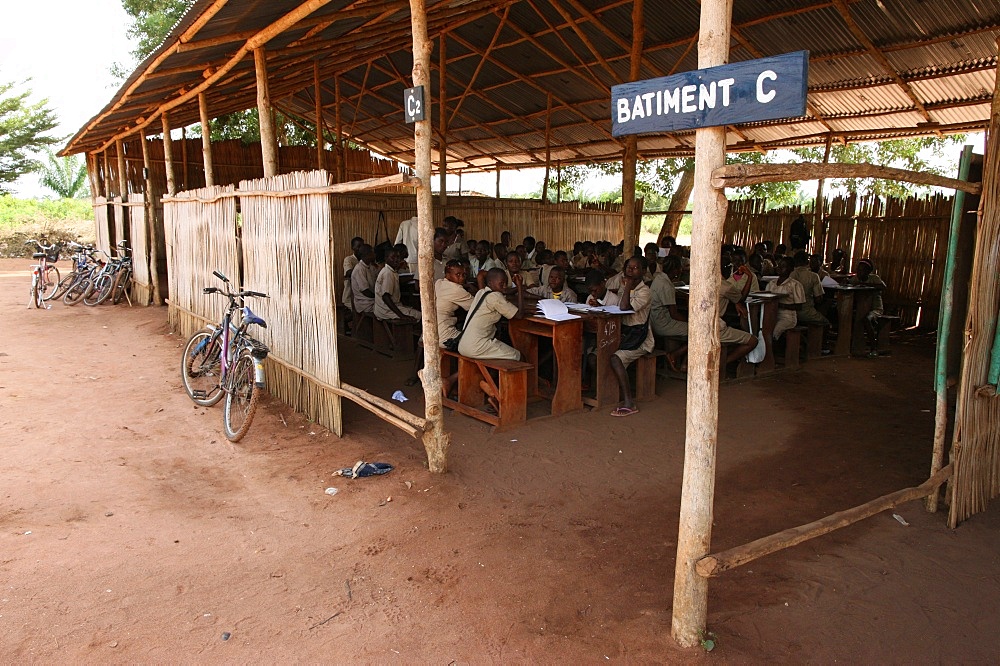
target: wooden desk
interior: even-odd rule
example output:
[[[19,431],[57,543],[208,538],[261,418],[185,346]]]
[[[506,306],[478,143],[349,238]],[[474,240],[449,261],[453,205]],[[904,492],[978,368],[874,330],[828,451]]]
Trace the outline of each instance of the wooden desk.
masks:
[[[533,366],[528,373],[528,399],[538,396],[538,338],[543,337],[552,339],[557,376],[550,412],[554,416],[581,409],[583,405],[581,390],[582,374],[581,368],[583,319],[575,319],[564,321],[555,321],[539,317],[529,317],[509,320],[509,331],[513,346],[521,352],[522,359]]]
[[[875,289],[870,287],[858,286],[823,287],[828,291],[834,293],[837,305],[838,317],[838,336],[834,351],[835,356],[865,355],[866,351],[864,324],[864,317],[871,310]]]
[[[583,330],[596,336],[595,398],[584,398],[582,402],[593,407],[604,407],[610,405],[617,405],[620,399],[618,382],[611,368],[611,357],[619,348],[621,333],[621,321],[624,315],[615,315],[604,313],[582,313]]]

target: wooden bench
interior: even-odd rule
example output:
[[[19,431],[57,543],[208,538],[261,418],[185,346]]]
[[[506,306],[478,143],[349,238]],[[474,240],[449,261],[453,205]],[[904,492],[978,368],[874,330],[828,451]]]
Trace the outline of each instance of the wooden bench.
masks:
[[[654,350],[636,360],[635,365],[636,384],[635,393],[635,399],[637,402],[653,400],[656,396],[656,392],[657,362],[660,357],[665,357],[667,352],[661,349],[654,349]]]
[[[374,349],[375,345],[374,337],[375,325],[375,319],[373,313],[361,313],[353,309],[352,338],[363,346],[370,349]]]
[[[450,351],[441,349],[442,375],[451,375],[456,362],[458,370],[458,390],[457,401],[446,396],[442,403],[449,408],[494,426],[494,431],[499,432],[522,424],[526,421],[528,373],[533,367],[530,363],[501,359],[472,359]],[[498,407],[496,415],[484,410],[487,394],[494,398]],[[490,370],[498,372],[498,381],[491,376]]]
[[[825,332],[828,327],[828,325],[811,323],[808,322],[804,325],[808,328],[806,347],[806,355],[807,359],[812,359],[821,358],[823,354],[823,345]]]
[[[877,329],[877,352],[881,355],[891,355],[890,342],[890,335],[893,325],[900,321],[900,316],[882,314],[884,315],[879,315]]]
[[[373,344],[375,351],[393,358],[405,360],[414,358],[416,352],[417,322],[413,321],[404,321],[396,319],[374,319]]]
[[[796,326],[787,330],[784,335],[785,341],[784,368],[789,369],[796,369],[800,367],[800,362],[801,342],[803,333],[808,334],[809,330],[807,326]]]

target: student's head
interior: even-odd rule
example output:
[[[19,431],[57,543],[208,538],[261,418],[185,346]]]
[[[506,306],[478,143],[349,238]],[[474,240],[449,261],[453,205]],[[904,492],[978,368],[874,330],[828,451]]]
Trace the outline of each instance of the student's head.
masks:
[[[590,295],[596,299],[603,298],[607,292],[606,285],[606,279],[604,273],[597,269],[593,269],[586,274],[585,281],[585,285]]]
[[[401,262],[404,262],[409,258],[408,249],[405,244],[401,243],[396,244],[392,248],[398,253]]]
[[[786,244],[780,242],[775,249],[775,256],[783,256],[786,254],[787,248]]]
[[[440,227],[435,230],[433,241],[433,250],[436,257],[440,257],[448,246],[449,233],[445,228]]]
[[[553,266],[549,273],[548,280],[548,285],[554,293],[558,293],[562,291],[565,285],[565,279],[566,275],[564,269],[558,266]]]
[[[354,237],[351,241],[351,251],[356,254],[359,247],[364,244],[363,238],[359,237]]]
[[[809,265],[809,254],[804,251],[800,250],[792,256],[794,267],[803,267]]]
[[[536,258],[538,264],[548,265],[552,265],[554,262],[554,253],[546,249],[538,250],[536,245]]]
[[[458,219],[453,216],[446,216],[443,221],[443,228],[447,231],[449,235],[454,235],[458,227]]]
[[[856,272],[858,276],[861,280],[867,280],[874,270],[874,265],[872,261],[866,257],[858,261]]]
[[[762,241],[764,246],[767,253],[771,253],[774,248],[774,244],[773,240],[766,239]]]
[[[501,233],[500,243],[509,248],[511,241],[511,234],[508,230]]]
[[[779,277],[784,278],[789,277],[794,267],[794,262],[791,257],[783,256],[778,259],[776,267]]]
[[[681,275],[682,269],[682,262],[679,256],[669,255],[664,259],[663,268],[665,275],[672,280],[676,279]]]
[[[649,261],[655,261],[658,256],[658,247],[655,242],[648,242],[643,248],[643,256]]]
[[[520,271],[522,266],[522,257],[520,253],[516,251],[509,251],[505,257],[505,265],[508,271],[512,276]],[[523,250],[523,246],[520,246]]]
[[[570,265],[568,256],[566,252],[561,250],[554,253],[553,258],[555,265],[560,267],[564,269],[564,270],[568,270]]]
[[[641,279],[646,271],[646,260],[641,257],[630,257],[625,263],[623,271],[626,277]]]
[[[375,254],[371,245],[363,243],[356,254],[358,259],[369,265],[373,264],[375,261]]]
[[[478,244],[477,240],[470,239],[466,242],[467,252],[470,254],[474,254]]]
[[[489,242],[484,240],[485,241],[480,241],[476,244],[474,254],[481,263],[489,258],[491,251],[491,246]]]
[[[526,236],[523,240],[523,244],[528,252],[532,252],[536,246],[536,241],[534,237],[530,236]]]
[[[574,255],[580,254],[583,250],[583,247],[584,243],[580,241],[578,241],[574,243],[573,249]]]
[[[732,248],[730,254],[731,262],[734,267],[738,267],[747,263],[747,255],[744,248],[736,246]]]
[[[670,249],[676,245],[676,240],[673,236],[665,235],[660,239],[659,243],[659,247],[664,248]]]
[[[521,257],[522,261],[527,258],[528,251],[526,247],[522,244],[515,247],[515,252]]]
[[[498,243],[494,245],[494,257],[498,259],[505,258],[508,251],[508,247],[502,243]]]
[[[401,261],[400,253],[393,247],[386,252],[385,257],[385,263],[393,269],[396,270],[400,267]]]
[[[833,251],[831,258],[831,269],[836,270],[843,268],[844,263],[846,259],[846,254],[844,250],[838,248]]]
[[[487,286],[493,291],[503,291],[507,285],[507,278],[506,274],[502,269],[496,268],[492,268],[487,272],[486,279]]]
[[[821,256],[818,254],[812,254],[809,258],[809,266],[811,271],[818,273],[821,267]]]
[[[456,284],[464,284],[467,276],[467,270],[463,262],[456,260],[451,260],[446,264],[445,271],[445,279]]]
[[[535,244],[535,248],[536,252],[541,252],[545,250],[546,250],[546,245],[544,241],[539,240]]]
[[[747,265],[749,265],[753,271],[760,275],[762,274],[763,270],[763,261],[762,254],[755,252],[748,258]]]

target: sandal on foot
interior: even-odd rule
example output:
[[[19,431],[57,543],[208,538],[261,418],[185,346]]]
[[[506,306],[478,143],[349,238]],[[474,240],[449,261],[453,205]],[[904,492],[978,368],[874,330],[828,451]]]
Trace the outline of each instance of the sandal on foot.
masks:
[[[611,416],[616,417],[623,417],[632,415],[637,414],[639,410],[635,408],[631,408],[622,406],[617,408],[611,412]]]

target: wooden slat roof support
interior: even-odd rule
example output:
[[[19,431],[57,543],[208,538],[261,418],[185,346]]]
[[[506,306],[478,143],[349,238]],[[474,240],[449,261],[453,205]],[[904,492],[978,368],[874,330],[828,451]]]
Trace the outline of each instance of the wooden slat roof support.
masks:
[[[483,67],[489,60],[490,55],[495,47],[498,40],[507,22],[509,14],[510,6],[507,6],[504,10],[493,37],[486,50],[482,54],[481,59],[469,80],[464,91],[455,103],[449,119],[449,123],[454,120],[466,97],[474,85]]]

